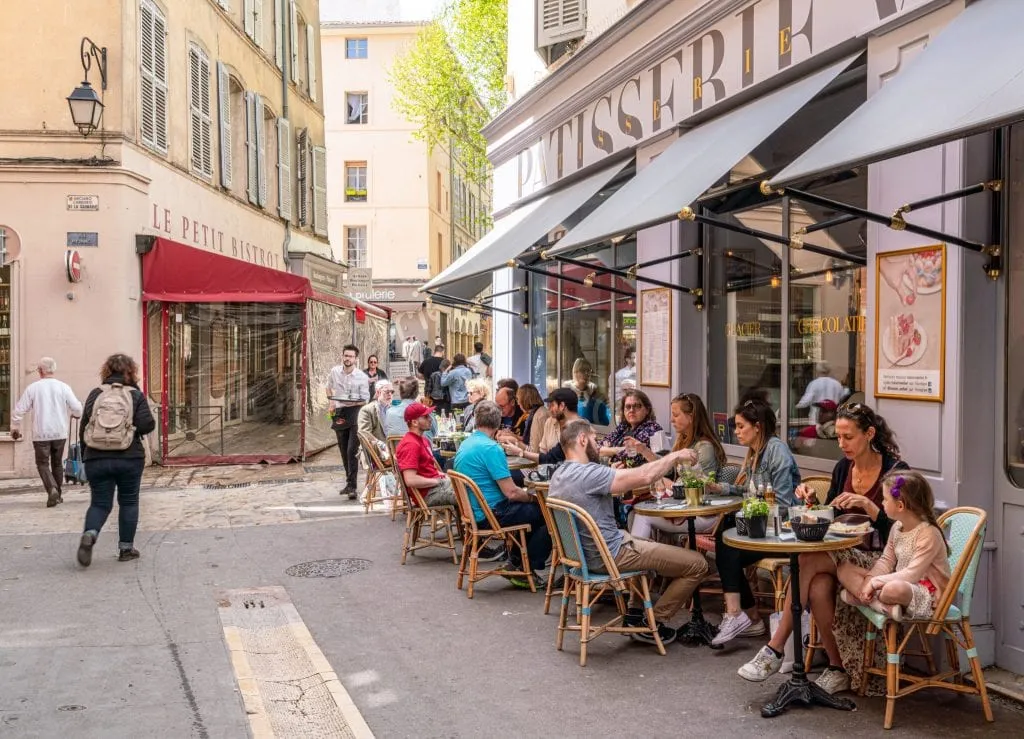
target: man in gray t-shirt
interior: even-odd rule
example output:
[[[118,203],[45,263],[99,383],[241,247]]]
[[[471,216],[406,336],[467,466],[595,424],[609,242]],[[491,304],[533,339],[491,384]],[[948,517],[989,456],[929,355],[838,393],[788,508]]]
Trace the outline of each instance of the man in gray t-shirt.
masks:
[[[662,642],[667,643],[676,639],[676,630],[666,624],[689,599],[707,573],[708,565],[703,556],[688,549],[637,539],[617,527],[614,515],[613,495],[648,486],[660,480],[679,462],[696,462],[696,454],[688,449],[673,452],[657,460],[633,469],[616,469],[600,465],[594,430],[586,420],[576,420],[566,425],[561,434],[561,443],[567,461],[557,469],[550,482],[549,496],[578,505],[592,516],[619,570],[653,570],[671,581],[653,610]],[[596,543],[586,533],[580,531],[588,568],[604,571]],[[639,600],[634,596],[623,625],[641,625],[644,621],[643,611],[639,607]],[[647,634],[632,634],[636,639],[653,643],[653,637]]]

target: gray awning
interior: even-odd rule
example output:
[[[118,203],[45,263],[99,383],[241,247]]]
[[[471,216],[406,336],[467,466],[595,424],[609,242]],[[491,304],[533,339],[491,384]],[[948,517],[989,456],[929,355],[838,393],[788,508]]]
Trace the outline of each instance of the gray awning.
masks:
[[[834,80],[856,57],[849,57],[685,133],[602,205],[563,237],[549,253],[557,255],[670,220],[683,208],[690,205],[734,166]]]
[[[970,135],[1024,117],[1024,54],[1021,49],[1024,22],[1024,3],[1019,0],[979,0],[971,4],[929,43],[905,68],[883,86],[856,111],[771,181],[775,184],[790,183],[828,172],[841,171]]]
[[[517,258],[571,216],[630,164],[620,161],[614,165],[604,168],[568,186],[544,196],[517,209],[495,223],[493,228],[468,251],[425,285],[422,289],[471,299],[491,283],[492,272],[505,266],[509,260]]]

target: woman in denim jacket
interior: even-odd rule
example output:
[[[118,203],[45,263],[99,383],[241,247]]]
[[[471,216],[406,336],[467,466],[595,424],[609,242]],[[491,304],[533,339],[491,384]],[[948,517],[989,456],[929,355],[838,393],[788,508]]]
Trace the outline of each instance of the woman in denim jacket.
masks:
[[[748,450],[735,484],[715,484],[706,486],[712,491],[740,496],[747,489],[755,475],[760,475],[765,485],[772,484],[780,510],[796,504],[795,491],[800,481],[799,469],[786,443],[775,436],[777,424],[775,413],[767,402],[760,399],[748,400],[735,410],[736,437]],[[726,608],[718,634],[713,641],[714,645],[723,644],[738,636],[762,636],[767,632],[764,623],[758,616],[754,597],[744,573],[745,568],[762,559],[764,554],[731,548],[722,539],[722,533],[726,526],[721,526],[716,536],[715,556],[725,596]]]

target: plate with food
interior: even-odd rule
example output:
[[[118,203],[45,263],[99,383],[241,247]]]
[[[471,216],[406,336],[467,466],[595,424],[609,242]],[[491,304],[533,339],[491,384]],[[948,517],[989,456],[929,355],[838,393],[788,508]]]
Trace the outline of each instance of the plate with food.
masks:
[[[790,519],[805,515],[810,515],[820,519],[834,519],[834,510],[832,506],[820,504],[809,506],[793,506],[789,507],[788,511]]]
[[[869,516],[865,514],[845,514],[835,519],[829,529],[829,533],[841,537],[849,537],[862,536],[871,532],[872,528],[872,522]]]
[[[882,351],[888,361],[895,367],[903,367],[913,365],[922,359],[927,349],[927,335],[911,313],[900,313],[889,318],[889,323],[885,328],[882,339]]]

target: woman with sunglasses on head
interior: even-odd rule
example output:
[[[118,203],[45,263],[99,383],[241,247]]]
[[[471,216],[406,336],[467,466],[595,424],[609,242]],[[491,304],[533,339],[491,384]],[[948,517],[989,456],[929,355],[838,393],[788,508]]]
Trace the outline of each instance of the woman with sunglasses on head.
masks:
[[[748,400],[736,409],[734,414],[736,438],[748,449],[735,484],[721,483],[709,483],[705,488],[710,491],[740,496],[757,477],[773,486],[779,506],[784,509],[796,503],[795,491],[800,481],[799,469],[786,443],[776,436],[777,420],[774,412],[767,402],[758,398]],[[763,636],[766,632],[766,628],[757,611],[755,600],[744,570],[763,558],[763,554],[732,548],[723,541],[722,533],[729,526],[721,526],[716,535],[716,560],[724,591],[726,607],[718,635],[711,641],[713,645],[721,645],[739,636]]]
[[[696,394],[684,393],[673,398],[671,402],[671,425],[677,437],[671,451],[686,449],[694,451],[699,465],[705,475],[716,474],[727,461],[726,453],[715,433],[707,410],[701,398]],[[657,518],[648,516],[635,516],[629,532],[636,538],[650,539],[655,529],[666,533],[677,534],[687,533],[686,519]],[[654,461],[658,456],[645,444],[634,442],[631,446],[648,461]],[[695,523],[697,532],[708,531],[715,523],[717,516],[699,517]],[[669,473],[669,478],[674,478],[675,470]]]
[[[375,398],[375,385],[378,380],[388,380],[387,374],[379,366],[379,360],[376,354],[370,354],[367,359],[367,367],[365,372],[369,380],[369,395],[371,399]]]
[[[795,491],[796,498],[809,504],[826,504],[845,512],[864,513],[870,517],[879,540],[866,546],[837,552],[800,555],[800,592],[810,607],[822,645],[829,659],[829,666],[815,682],[830,694],[851,689],[851,675],[858,683],[863,659],[864,618],[852,607],[837,601],[837,567],[846,562],[869,570],[888,539],[893,523],[882,508],[882,481],[890,471],[910,468],[902,460],[894,435],[885,420],[866,404],[854,403],[839,407],[835,424],[838,443],[843,455],[833,469],[829,490],[824,501],[819,499],[810,487],[801,484]],[[769,643],[749,662],[739,669],[740,676],[750,681],[762,681],[780,669],[783,649],[792,632],[792,618],[788,594],[779,626]]]
[[[643,465],[647,460],[636,450],[635,445],[640,443],[650,448],[652,438],[663,433],[663,429],[657,421],[649,398],[643,391],[631,389],[624,391],[620,407],[620,411],[623,421],[602,441],[599,452],[602,457],[612,457],[612,464],[624,468],[633,468]]]

